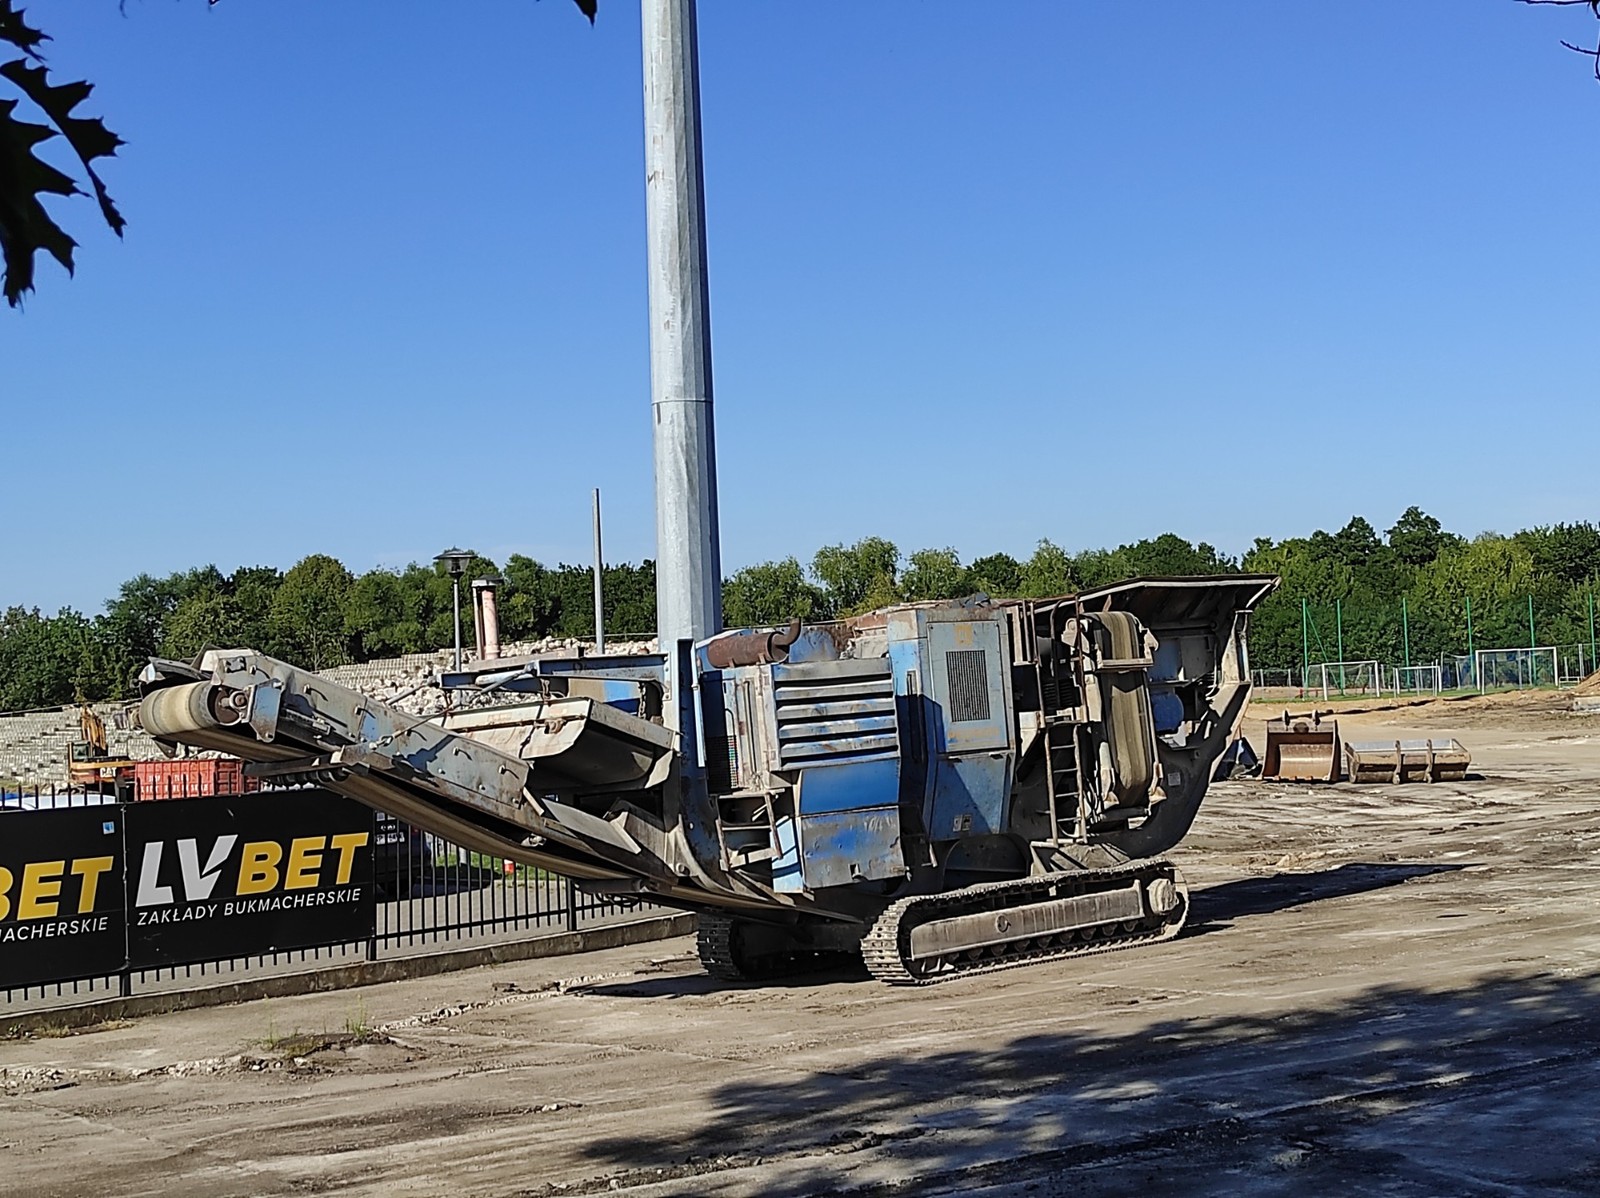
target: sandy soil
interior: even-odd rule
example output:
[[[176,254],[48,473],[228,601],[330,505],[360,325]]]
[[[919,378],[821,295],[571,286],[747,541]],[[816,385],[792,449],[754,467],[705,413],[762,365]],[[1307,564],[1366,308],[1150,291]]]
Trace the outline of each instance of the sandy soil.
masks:
[[[1357,736],[1456,735],[1475,752],[1474,776],[1461,785],[1321,787],[1235,782],[1217,787],[1178,858],[1195,892],[1188,932],[1170,944],[911,990],[884,988],[854,973],[760,988],[718,988],[698,973],[688,940],[363,989],[170,1015],[82,1035],[0,1043],[0,1193],[24,1195],[534,1195],[624,1191],[639,1195],[986,1194],[1600,1194],[1600,886],[1600,717],[1570,717],[1542,698],[1452,704],[1345,719]]]

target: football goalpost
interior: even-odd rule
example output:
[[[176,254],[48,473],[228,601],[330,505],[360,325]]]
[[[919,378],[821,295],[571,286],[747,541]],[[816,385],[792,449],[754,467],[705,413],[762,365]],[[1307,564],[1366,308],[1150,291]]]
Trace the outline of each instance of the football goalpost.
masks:
[[[1393,673],[1393,690],[1396,695],[1405,694],[1430,694],[1437,695],[1442,692],[1442,668],[1438,665],[1417,665],[1414,666],[1395,667]]]
[[[1252,670],[1252,684],[1258,688],[1292,688],[1294,684],[1294,670],[1289,668],[1275,669],[1264,669]]]
[[[1307,681],[1307,692],[1319,688],[1324,699],[1334,696],[1381,696],[1384,690],[1382,672],[1377,660],[1325,662],[1314,665]]]
[[[1558,686],[1561,678],[1558,651],[1553,647],[1530,647],[1532,648],[1476,650],[1474,665],[1477,684],[1480,691],[1509,688],[1521,689]]]

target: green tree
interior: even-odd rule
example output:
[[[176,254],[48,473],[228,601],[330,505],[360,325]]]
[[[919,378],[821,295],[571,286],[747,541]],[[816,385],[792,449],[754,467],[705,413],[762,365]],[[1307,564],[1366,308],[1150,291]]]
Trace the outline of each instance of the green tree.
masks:
[[[277,568],[268,566],[237,567],[227,581],[227,589],[236,623],[234,631],[237,639],[235,646],[258,649],[269,643],[272,600],[284,576]]]
[[[1462,539],[1445,532],[1437,519],[1424,513],[1419,507],[1413,505],[1404,512],[1386,534],[1389,547],[1401,562],[1414,568],[1421,568],[1433,562],[1447,546],[1459,543]]]
[[[1078,589],[1079,583],[1076,564],[1072,556],[1048,539],[1041,539],[1027,562],[1022,566],[1019,590],[1021,597],[1046,598],[1069,594]]]
[[[758,627],[785,624],[797,616],[806,622],[826,619],[830,614],[825,593],[808,579],[798,559],[791,557],[779,561],[756,564],[737,571],[723,582],[722,595],[725,625],[730,628]]]
[[[181,600],[164,622],[160,655],[170,659],[190,660],[208,648],[228,648],[247,647],[241,638],[242,622],[230,596],[214,589],[195,592]]]
[[[813,559],[812,572],[824,587],[829,608],[838,615],[847,615],[898,602],[900,595],[897,580],[899,552],[894,543],[878,537],[866,537],[847,547],[841,544],[826,546],[818,550]]]
[[[270,616],[273,654],[315,672],[351,661],[350,643],[345,614],[345,603],[354,581],[341,562],[327,555],[312,554],[303,559],[286,573],[274,596]]]
[[[0,710],[12,711],[67,704],[91,697],[96,637],[92,622],[72,609],[62,609],[55,617],[46,617],[37,609],[9,608],[0,618]]]
[[[1513,538],[1527,548],[1536,571],[1569,586],[1580,586],[1588,583],[1600,574],[1600,530],[1589,522],[1540,526],[1520,532]]]
[[[413,580],[409,581],[398,572],[382,568],[369,571],[354,580],[344,601],[345,630],[351,639],[351,650],[359,660],[419,652],[432,647],[424,644],[423,590]]]
[[[974,589],[995,597],[1015,597],[1022,592],[1023,566],[1011,555],[1004,553],[996,553],[977,558],[968,569],[969,578]]]
[[[657,624],[656,573],[654,560],[646,559],[636,565],[627,563],[605,567],[603,576],[605,615],[608,638],[654,636]],[[583,614],[577,625],[587,627],[587,632],[570,632],[573,636],[593,634],[592,591],[590,601],[581,607]],[[592,584],[592,571],[580,567],[581,576]]]
[[[907,568],[901,580],[901,592],[906,600],[917,601],[963,598],[972,593],[967,571],[953,548],[918,550],[910,555]]]
[[[526,640],[539,639],[555,634],[559,617],[559,603],[552,572],[542,564],[524,555],[514,554],[508,559],[504,569],[506,585],[499,596],[498,610],[503,636],[509,640]]]

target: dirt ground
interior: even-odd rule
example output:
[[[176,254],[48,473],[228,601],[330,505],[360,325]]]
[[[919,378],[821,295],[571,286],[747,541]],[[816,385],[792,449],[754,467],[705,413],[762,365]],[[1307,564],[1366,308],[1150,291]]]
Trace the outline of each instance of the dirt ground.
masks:
[[[0,1193],[24,1195],[538,1195],[625,1191],[638,1195],[986,1194],[1600,1194],[1600,717],[1572,717],[1550,699],[1465,702],[1343,720],[1356,737],[1455,734],[1474,751],[1474,776],[1462,784],[1315,788],[1234,781],[1216,788],[1178,859],[1195,893],[1190,929],[1170,944],[903,991],[849,973],[772,987],[718,988],[700,974],[686,939],[336,993],[176,1014],[74,1036],[0,1042]]]

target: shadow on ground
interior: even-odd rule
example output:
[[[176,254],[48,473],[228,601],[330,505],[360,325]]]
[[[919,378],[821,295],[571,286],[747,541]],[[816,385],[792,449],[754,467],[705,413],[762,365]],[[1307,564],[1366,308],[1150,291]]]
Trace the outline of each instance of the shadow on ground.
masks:
[[[1459,864],[1347,863],[1331,870],[1279,874],[1256,878],[1248,878],[1195,891],[1191,896],[1192,910],[1185,937],[1222,931],[1238,919],[1286,910],[1320,900],[1347,897],[1398,885],[1410,880],[1464,868]],[[585,992],[615,997],[674,997],[714,993],[736,988],[738,984],[716,981],[700,973],[669,974],[649,979],[599,983],[577,988]],[[855,982],[876,984],[857,958],[831,960],[826,968],[748,984],[759,989],[792,988]]]
[[[759,1165],[762,1194],[1003,1192],[1090,1195],[1148,1193],[1465,1195],[1517,1193],[1600,1194],[1600,1128],[1591,1101],[1600,1079],[1600,979],[1500,976],[1465,989],[1381,986],[1326,1009],[1156,1019],[1140,1024],[1124,1010],[1114,1032],[1081,1026],[1017,1039],[997,1050],[928,1049],[919,1034],[942,1026],[938,1000],[907,1008],[908,1020],[925,1011],[929,1029],[909,1023],[871,1059],[854,1059],[842,1072],[769,1061],[715,1094],[715,1115],[694,1134],[655,1134],[644,1124],[636,1136],[593,1143],[587,1152],[603,1172],[591,1184],[602,1190]],[[905,1181],[850,1189],[850,1157],[863,1152],[891,1154]],[[1082,998],[1074,991],[1047,1022],[1082,1021]]]
[[[1203,926],[1230,922],[1241,918],[1286,910],[1313,902],[1356,895],[1399,885],[1410,880],[1463,869],[1463,864],[1417,863],[1351,863],[1326,870],[1307,872],[1286,872],[1260,877],[1245,878],[1195,891],[1191,897],[1192,910],[1189,934]]]

